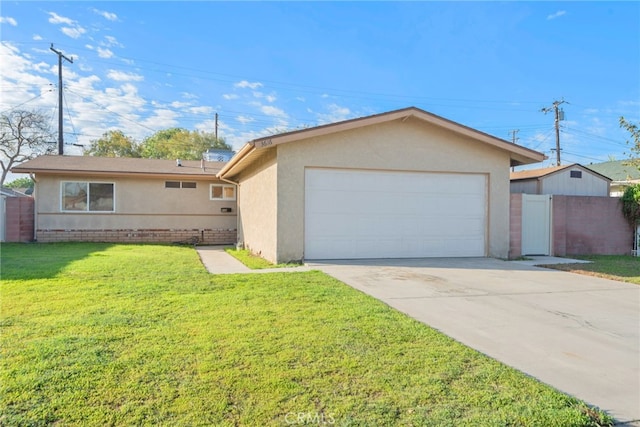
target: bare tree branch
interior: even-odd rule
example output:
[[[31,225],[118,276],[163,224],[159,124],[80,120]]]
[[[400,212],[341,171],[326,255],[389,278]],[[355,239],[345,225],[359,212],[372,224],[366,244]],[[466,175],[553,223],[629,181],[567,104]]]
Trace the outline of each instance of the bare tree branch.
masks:
[[[15,110],[0,116],[0,165],[2,168],[2,173],[0,177],[0,185],[4,184],[7,175],[11,168],[22,162],[38,156],[39,155],[53,152],[54,148],[50,143],[53,137],[53,133],[50,128],[45,117],[42,113],[35,111]]]

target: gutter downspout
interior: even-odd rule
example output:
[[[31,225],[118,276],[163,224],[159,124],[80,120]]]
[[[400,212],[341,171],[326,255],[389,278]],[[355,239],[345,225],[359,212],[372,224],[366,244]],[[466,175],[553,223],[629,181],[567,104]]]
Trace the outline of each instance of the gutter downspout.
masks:
[[[235,185],[236,187],[236,232],[241,229],[240,228],[240,216],[239,212],[240,200],[240,192],[239,190],[240,186],[239,182],[235,182],[226,178],[218,177],[217,175],[217,178],[224,182]],[[238,248],[240,242],[238,240],[238,236],[236,236],[236,248]]]

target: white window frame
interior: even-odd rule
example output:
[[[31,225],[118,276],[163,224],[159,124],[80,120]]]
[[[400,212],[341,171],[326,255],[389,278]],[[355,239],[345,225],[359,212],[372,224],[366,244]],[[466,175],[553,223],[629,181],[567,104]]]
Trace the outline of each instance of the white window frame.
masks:
[[[98,181],[60,181],[60,212],[71,213],[85,214],[96,213],[111,213],[116,212],[116,182]],[[90,184],[111,184],[113,187],[113,210],[90,210]],[[87,185],[87,193],[86,195],[87,201],[85,210],[66,210],[64,207],[64,189],[66,183],[79,183]]]
[[[214,201],[218,201],[225,200],[225,201],[232,200],[236,200],[237,195],[237,191],[236,186],[232,185],[224,184],[210,184],[209,193],[210,200]],[[223,197],[219,198],[215,198],[212,196],[214,187],[218,187],[222,188],[222,191]],[[224,196],[225,192],[225,188],[232,188],[233,190],[233,196],[234,197],[230,198]]]

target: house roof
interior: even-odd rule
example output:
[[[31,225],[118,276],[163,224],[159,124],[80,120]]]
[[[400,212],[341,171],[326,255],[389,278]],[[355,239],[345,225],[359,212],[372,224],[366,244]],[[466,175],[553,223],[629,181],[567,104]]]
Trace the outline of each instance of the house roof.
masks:
[[[589,172],[606,180],[611,181],[608,177],[581,165],[576,163],[573,164],[565,165],[519,171],[510,173],[510,180],[513,181],[532,180],[536,180],[564,170],[580,168],[581,169]]]
[[[405,121],[411,117],[449,130],[461,135],[469,137],[495,147],[508,151],[511,156],[511,165],[514,166],[539,162],[546,158],[544,154],[496,137],[414,107],[407,108],[369,116],[347,120],[315,127],[282,133],[256,139],[248,142],[219,172],[218,177],[231,176],[243,168],[246,161],[260,156],[260,152],[281,144],[330,134],[397,120]]]
[[[200,177],[214,178],[216,173],[220,171],[224,163],[220,162],[203,162],[203,169],[201,161],[193,161],[181,160],[181,166],[177,166],[176,160],[172,160],[112,157],[43,155],[23,163],[10,170],[15,173],[56,174],[63,173],[69,175],[128,176],[187,177],[193,178]]]
[[[591,164],[587,166],[590,169],[603,175],[608,177],[614,181],[619,182],[636,181],[640,180],[640,169],[634,166],[628,164],[627,160],[623,161],[611,161],[595,164]]]

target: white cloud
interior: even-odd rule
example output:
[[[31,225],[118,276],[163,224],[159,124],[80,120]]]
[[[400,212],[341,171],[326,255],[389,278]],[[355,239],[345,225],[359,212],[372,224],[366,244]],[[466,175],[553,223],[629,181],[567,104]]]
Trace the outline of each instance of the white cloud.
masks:
[[[238,99],[239,96],[236,94],[224,94],[222,95],[224,99],[229,100]]]
[[[65,17],[59,15],[54,12],[47,12],[50,16],[48,22],[54,24],[58,24],[75,25],[77,22],[69,18]]]
[[[562,10],[560,10],[556,12],[547,16],[546,20],[552,20],[560,17],[566,14],[566,11]]]
[[[175,101],[170,104],[171,107],[181,109],[179,108],[184,108],[190,106],[191,104],[187,102]]]
[[[273,102],[276,101],[277,98],[273,95],[268,95],[264,98],[269,102]]]
[[[153,115],[145,119],[141,123],[146,127],[154,129],[164,129],[177,126],[179,114],[174,111],[166,109],[160,109],[153,111]]]
[[[98,47],[97,50],[98,54],[100,58],[112,58],[114,55],[114,53],[109,49]]]
[[[236,119],[237,121],[243,124],[246,124],[255,121],[255,119],[246,116],[240,115],[241,116],[237,116]]]
[[[63,24],[68,26],[61,28],[61,32],[66,35],[77,40],[81,35],[86,33],[86,29],[82,27],[74,20],[70,18],[61,16],[53,12],[48,12],[49,16],[48,22],[54,24]]]
[[[193,107],[189,108],[189,112],[193,113],[194,114],[208,114],[206,115],[213,113],[213,108],[209,106],[199,106],[197,107]]]
[[[0,16],[0,24],[8,24],[15,27],[16,25],[17,27],[17,22],[14,18],[10,17],[6,17]]]
[[[100,10],[94,8],[92,11],[110,21],[117,21],[118,19],[117,15],[114,13],[109,12]]]
[[[274,106],[266,105],[262,105],[264,106],[260,106],[260,110],[265,114],[270,116],[279,117],[288,117],[288,115],[281,109]]]
[[[75,26],[77,27],[62,27],[61,30],[62,33],[74,39],[75,39],[79,38],[82,34],[86,33],[86,30],[79,26]]]
[[[327,106],[328,113],[318,113],[318,121],[321,123],[332,123],[345,120],[354,115],[349,108],[340,106],[336,104],[331,104]]]
[[[103,46],[110,47],[120,47],[120,48],[124,47],[115,37],[111,36],[105,36],[106,41],[101,43]]]
[[[181,95],[183,98],[188,99],[198,99],[198,96],[195,94],[187,92],[182,92]]]
[[[38,41],[43,40],[43,37],[37,34],[34,34],[32,38],[34,41]]]
[[[243,80],[239,82],[234,84],[235,87],[241,88],[245,88],[256,89],[263,86],[263,84],[259,82],[249,82],[245,80]]]
[[[108,78],[115,81],[140,81],[145,80],[143,76],[138,74],[130,73],[114,70],[109,70],[107,74]]]

